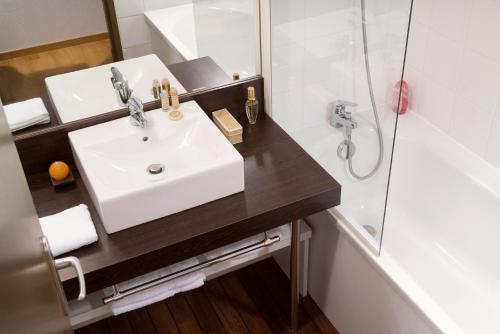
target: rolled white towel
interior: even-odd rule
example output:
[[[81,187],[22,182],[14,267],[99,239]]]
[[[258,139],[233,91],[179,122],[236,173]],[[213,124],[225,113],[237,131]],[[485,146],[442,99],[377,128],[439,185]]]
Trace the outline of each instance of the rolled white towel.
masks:
[[[6,105],[3,108],[11,131],[16,131],[33,125],[42,124],[50,123],[50,116],[41,98],[34,98],[31,99]]]
[[[77,206],[47,217],[40,218],[40,223],[43,233],[47,238],[53,255],[56,256],[79,248],[86,245],[96,242],[98,238],[88,207],[83,203]]]
[[[203,286],[206,277],[204,273],[200,271],[201,272],[195,272],[182,276],[148,289],[131,295],[122,299],[115,301],[111,303],[111,308],[113,315],[117,315],[137,309],[160,301],[173,296],[178,293],[191,290]]]
[[[166,267],[154,271],[131,279],[117,284],[118,291],[124,291],[154,280],[167,276],[174,273],[179,272],[188,268],[200,264],[197,258],[193,257]]]

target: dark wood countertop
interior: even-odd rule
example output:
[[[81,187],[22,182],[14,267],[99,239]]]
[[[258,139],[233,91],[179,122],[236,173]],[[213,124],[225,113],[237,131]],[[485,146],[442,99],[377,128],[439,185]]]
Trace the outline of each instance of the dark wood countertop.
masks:
[[[219,65],[215,63],[211,57],[208,56],[166,66],[169,70],[176,78],[186,90],[187,92],[191,92],[203,89],[218,87],[229,83],[233,81],[231,77],[229,77]]]
[[[53,191],[46,173],[31,175],[29,180],[35,205],[41,217],[61,211],[72,206],[84,203],[88,205],[99,236],[98,242],[64,255],[73,255],[80,259],[85,275],[88,293],[219,247],[340,204],[341,186],[275,123],[272,119],[266,116],[253,126],[244,126],[244,142],[235,146],[244,158],[246,191],[113,234],[107,235],[86,189],[75,168],[77,183],[73,188],[57,192]],[[78,288],[74,273],[69,269],[60,272],[64,287],[69,296],[74,296]]]

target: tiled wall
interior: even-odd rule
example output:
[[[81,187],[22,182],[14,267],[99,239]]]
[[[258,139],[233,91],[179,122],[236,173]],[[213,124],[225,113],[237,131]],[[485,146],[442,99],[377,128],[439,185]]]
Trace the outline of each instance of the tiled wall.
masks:
[[[358,103],[357,115],[373,125],[373,118],[364,62],[359,0],[272,0],[271,5],[272,45],[272,105],[273,116],[287,131],[294,131],[327,122],[327,105],[334,100],[349,100]],[[388,113],[387,97],[396,81],[400,79],[404,52],[406,27],[408,22],[409,1],[366,1],[367,9],[368,33],[372,80],[379,111],[388,123],[394,124],[395,118],[393,113]]]
[[[145,11],[158,9],[185,4],[193,2],[191,0],[114,0],[124,57],[126,59],[142,56],[152,53],[150,29],[146,22],[143,14]]]
[[[407,57],[405,75],[413,92],[413,110],[418,113],[487,161],[500,168],[500,33],[500,0],[414,0],[414,4]]]

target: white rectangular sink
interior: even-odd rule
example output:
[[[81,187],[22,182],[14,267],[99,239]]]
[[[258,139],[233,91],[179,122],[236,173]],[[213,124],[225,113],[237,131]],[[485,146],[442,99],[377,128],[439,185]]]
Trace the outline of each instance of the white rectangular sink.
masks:
[[[112,75],[110,69],[113,65],[121,72],[128,81],[129,86],[133,91],[133,95],[139,98],[145,103],[155,100],[151,92],[153,79],[161,82],[165,77],[169,80],[172,86],[177,88],[179,93],[186,93],[184,88],[155,54],[145,56],[90,68],[45,78],[49,94],[61,121],[65,123],[124,108],[119,105],[110,79]]]
[[[148,126],[144,128],[132,126],[126,117],[68,133],[77,166],[101,218],[107,233],[112,233],[194,207],[244,190],[244,167],[243,158],[222,134],[198,105],[194,102],[188,102],[181,105],[184,116],[180,121],[171,121],[167,114],[160,109],[147,112]],[[156,164],[164,166],[163,172],[152,174],[147,168]]]

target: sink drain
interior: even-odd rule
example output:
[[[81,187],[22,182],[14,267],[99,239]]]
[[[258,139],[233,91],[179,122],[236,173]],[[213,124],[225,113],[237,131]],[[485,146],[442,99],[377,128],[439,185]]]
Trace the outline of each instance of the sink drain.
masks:
[[[147,167],[147,172],[152,175],[155,175],[163,173],[165,170],[165,166],[161,164],[152,164]]]

